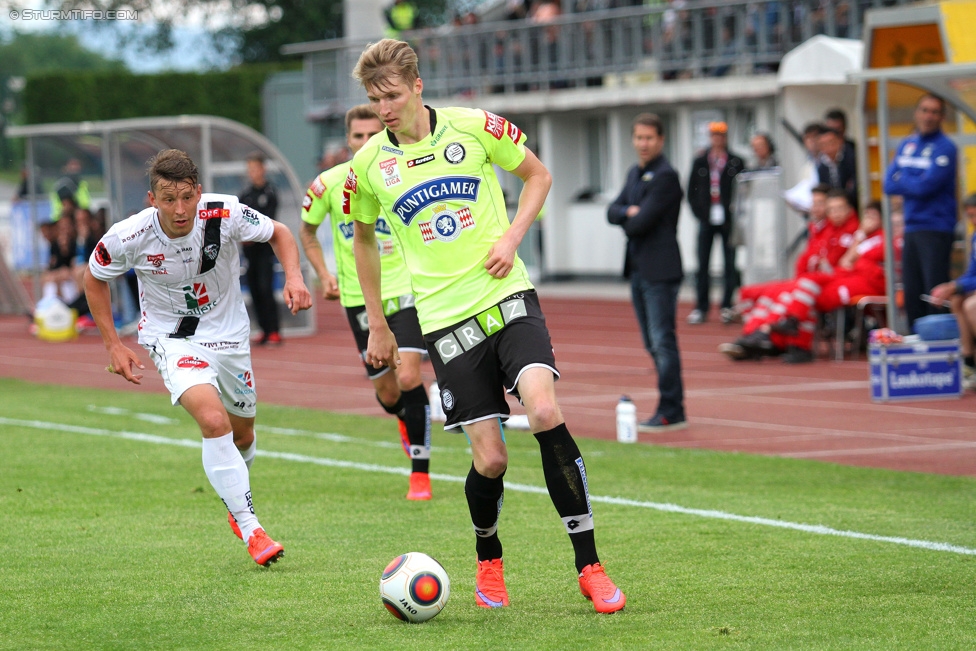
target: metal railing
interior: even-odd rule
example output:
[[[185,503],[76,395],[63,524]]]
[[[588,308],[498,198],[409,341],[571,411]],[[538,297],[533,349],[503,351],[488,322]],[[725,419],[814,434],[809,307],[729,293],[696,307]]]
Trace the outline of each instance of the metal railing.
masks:
[[[498,22],[406,32],[401,36],[416,48],[426,97],[468,96],[601,86],[632,74],[642,81],[714,76],[773,73],[785,53],[816,34],[860,39],[864,11],[877,5],[908,4],[910,0],[692,0],[686,3],[672,0],[672,3],[580,13],[565,14],[543,24],[526,20]],[[305,55],[307,113],[319,116],[338,115],[364,98],[364,92],[349,75],[366,43],[341,39],[285,46],[284,53]]]

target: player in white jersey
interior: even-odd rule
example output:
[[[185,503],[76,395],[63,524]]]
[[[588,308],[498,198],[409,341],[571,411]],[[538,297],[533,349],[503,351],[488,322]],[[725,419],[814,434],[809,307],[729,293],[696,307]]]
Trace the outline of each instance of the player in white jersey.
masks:
[[[172,149],[161,151],[149,161],[150,190],[148,196],[151,207],[114,225],[100,240],[91,257],[85,277],[85,287],[90,309],[110,356],[108,371],[140,385],[144,366],[138,355],[121,341],[114,326],[109,282],[133,268],[140,282],[139,342],[149,353],[170,392],[173,404],[181,404],[201,427],[203,466],[210,482],[227,507],[231,528],[246,544],[254,562],[267,567],[283,555],[283,546],[269,538],[255,516],[249,482],[249,468],[257,450],[254,430],[256,395],[250,357],[249,322],[240,291],[238,243],[246,241],[270,242],[285,271],[284,301],[293,314],[311,306],[311,296],[302,279],[296,242],[287,227],[243,205],[233,195],[203,194],[195,164],[184,152]]]
[[[383,316],[381,264],[375,235],[380,217],[389,225],[411,277],[418,316],[441,391],[447,429],[462,427],[471,442],[473,462],[464,487],[476,539],[478,567],[475,582],[476,604],[487,609],[507,606],[509,601],[503,573],[502,547],[497,533],[508,455],[500,424],[509,414],[505,391],[521,398],[540,451],[548,492],[573,545],[580,590],[601,614],[622,610],[627,599],[607,575],[597,555],[584,461],[556,402],[554,383],[557,373],[549,334],[533,287],[516,252],[524,234],[539,213],[552,183],[548,170],[525,145],[526,134],[501,116],[475,109],[425,107],[415,51],[405,42],[385,39],[366,48],[352,73],[364,86],[371,107],[386,127],[356,154],[345,185],[349,213],[355,221],[354,246],[356,264],[368,315],[369,337],[365,361],[375,366],[399,364],[397,341]],[[510,223],[493,164],[516,174],[524,183],[516,215]]]

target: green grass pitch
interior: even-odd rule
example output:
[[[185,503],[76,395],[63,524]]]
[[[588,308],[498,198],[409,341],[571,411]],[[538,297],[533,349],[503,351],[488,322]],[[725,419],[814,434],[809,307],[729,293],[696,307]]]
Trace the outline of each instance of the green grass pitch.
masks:
[[[256,566],[226,525],[226,511],[208,484],[200,463],[199,432],[185,412],[169,407],[166,396],[36,385],[0,379],[0,649],[709,649],[976,649],[974,479],[847,467],[817,462],[582,440],[601,558],[629,601],[624,612],[599,616],[577,590],[570,542],[543,488],[538,448],[530,433],[509,431],[510,465],[500,526],[511,606],[494,612],[474,606],[474,540],[461,482],[471,464],[465,438],[434,428],[432,461],[434,501],[419,504],[405,501],[407,464],[392,419],[336,415],[321,411],[261,405],[258,419],[259,451],[251,472],[256,513],[271,535],[285,545],[286,557],[269,569]],[[446,566],[453,593],[443,613],[423,625],[402,624],[385,611],[378,596],[379,575],[392,557],[413,550],[429,553]],[[805,524],[882,537],[874,540],[770,526],[773,522]],[[947,545],[915,548],[897,539]],[[663,511],[663,503],[697,511]]]

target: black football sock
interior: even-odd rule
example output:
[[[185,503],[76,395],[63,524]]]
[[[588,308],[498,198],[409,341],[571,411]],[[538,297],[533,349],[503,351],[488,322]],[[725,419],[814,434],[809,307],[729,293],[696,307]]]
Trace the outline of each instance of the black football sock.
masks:
[[[399,417],[404,421],[410,445],[410,454],[412,462],[412,471],[425,473],[429,472],[430,447],[430,415],[429,400],[424,386],[421,384],[416,387],[402,392],[400,401],[403,407]]]
[[[479,561],[498,559],[502,557],[502,546],[497,534],[497,524],[503,501],[504,486],[503,481],[504,473],[496,478],[489,478],[478,473],[472,464],[465,483],[465,492],[476,536],[476,550]]]
[[[600,562],[596,551],[593,529],[594,525],[588,492],[585,467],[581,454],[566,425],[562,423],[553,429],[535,434],[540,446],[544,476],[551,499],[563,522],[574,548],[577,572],[581,572],[584,566]]]

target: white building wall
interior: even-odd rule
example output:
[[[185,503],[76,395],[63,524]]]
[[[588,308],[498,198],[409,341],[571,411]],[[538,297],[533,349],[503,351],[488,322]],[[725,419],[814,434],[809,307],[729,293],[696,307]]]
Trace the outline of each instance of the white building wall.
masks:
[[[576,89],[551,92],[480,96],[472,99],[437,100],[433,105],[469,105],[495,112],[515,121],[529,135],[529,147],[538,153],[553,175],[553,185],[547,201],[543,227],[543,273],[550,276],[615,276],[622,273],[625,243],[621,228],[606,223],[606,208],[620,192],[628,170],[636,161],[630,138],[632,119],[641,112],[658,113],[666,123],[666,152],[686,191],[691,165],[702,136],[695,135],[703,116],[718,112],[730,123],[730,148],[748,161],[752,154],[747,141],[755,129],[777,133],[776,79],[770,75],[688,80],[645,84],[637,87]],[[595,117],[607,120],[606,159],[603,192],[589,201],[574,201],[574,197],[589,184],[586,121]],[[696,272],[698,224],[685,200],[679,221],[678,238],[686,274]],[[715,244],[712,257],[712,273],[720,273],[723,264],[720,244]]]

